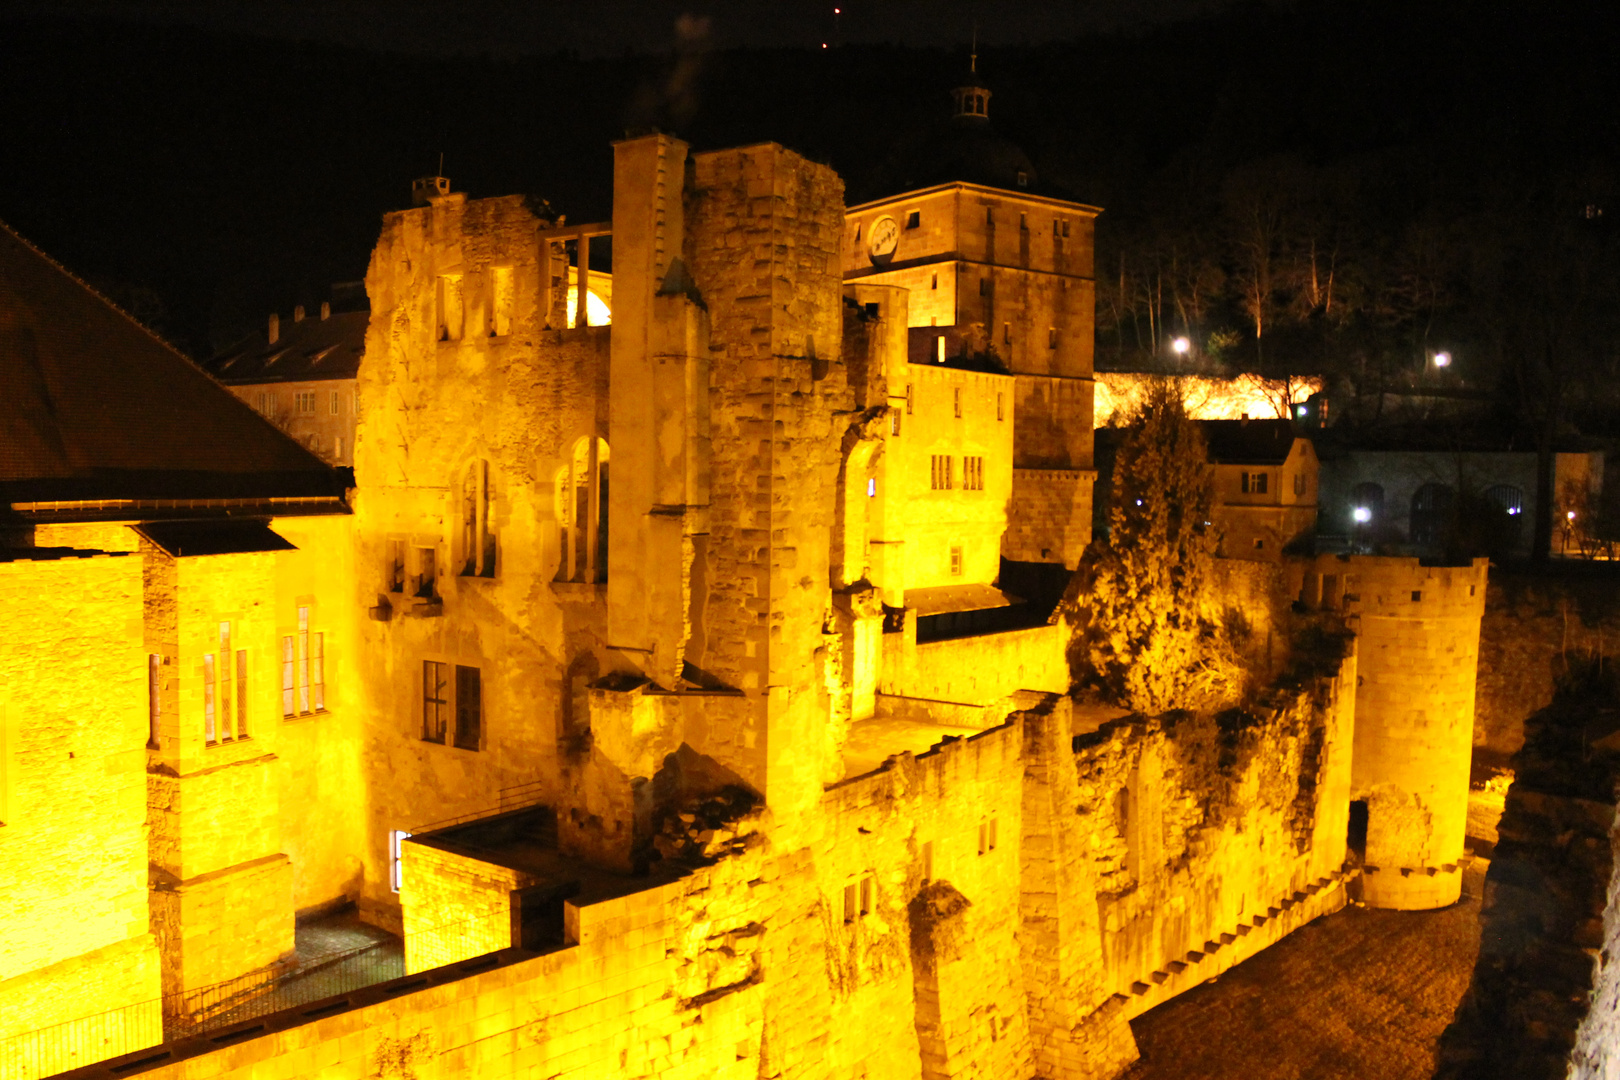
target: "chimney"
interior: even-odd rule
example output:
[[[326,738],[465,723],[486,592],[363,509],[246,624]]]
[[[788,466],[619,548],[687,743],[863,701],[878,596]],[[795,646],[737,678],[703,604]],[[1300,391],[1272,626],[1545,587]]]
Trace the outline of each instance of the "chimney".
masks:
[[[279,339],[279,315],[275,313],[271,313],[268,319],[268,343],[272,345],[276,344]]]
[[[293,318],[295,323],[298,323],[303,321],[305,317],[305,309],[303,305],[295,306]]]
[[[330,316],[330,302],[323,301],[320,310],[320,319],[324,321],[328,320]]]

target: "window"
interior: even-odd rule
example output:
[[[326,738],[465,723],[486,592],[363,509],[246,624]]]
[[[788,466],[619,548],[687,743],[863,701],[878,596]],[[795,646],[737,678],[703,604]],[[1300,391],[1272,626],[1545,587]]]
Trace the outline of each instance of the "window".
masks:
[[[494,337],[505,337],[511,333],[515,294],[513,272],[512,267],[496,267],[492,270],[491,293],[491,318],[489,334]]]
[[[313,390],[305,392],[296,392],[295,397],[295,411],[301,415],[313,415],[316,410],[316,394]]]
[[[953,404],[955,417],[962,418],[961,388],[957,387],[953,389]]]
[[[1062,222],[1062,236],[1065,238],[1069,237],[1070,233],[1070,222],[1066,220]]]
[[[391,593],[402,593],[405,588],[406,564],[406,545],[404,539],[389,539],[387,543],[387,591]]]
[[[480,749],[482,720],[481,693],[481,669],[457,664],[455,672],[456,680],[456,727],[453,744],[460,749],[476,751]]]
[[[986,227],[993,227],[995,223],[993,207],[986,206]]]
[[[891,410],[891,435],[896,436],[900,436],[902,423],[901,418],[902,413],[898,410]]]
[[[990,295],[990,279],[987,275],[980,278],[979,283],[979,294],[981,297]]]
[[[998,392],[996,398],[996,416],[998,421],[1004,420],[1004,393]]]
[[[404,841],[413,834],[403,830],[394,830],[389,832],[389,849],[390,883],[391,890],[396,893],[402,890],[402,846]]]
[[[558,526],[560,564],[555,580],[585,583],[605,583],[607,573],[609,490],[609,447],[605,439],[582,437],[576,441],[570,459],[558,469],[555,479],[554,510]]]
[[[329,410],[331,415],[340,415],[340,394],[336,391],[331,391],[329,398]]]
[[[268,393],[263,391],[256,393],[256,403],[255,408],[262,414],[268,415],[270,411],[270,397]]]
[[[205,654],[203,659],[204,699],[204,726],[205,742],[210,745],[217,743],[216,730],[216,713],[215,654]]]
[[[843,920],[847,925],[855,922],[858,914],[857,901],[857,884],[851,883],[844,888],[843,903]]]
[[[931,278],[931,290],[938,290],[938,274],[934,273]]]
[[[248,738],[248,727],[247,650],[238,650],[236,654],[236,734],[239,739]]]
[[[1016,174],[1016,182],[1019,187],[1028,187],[1028,175],[1025,170],[1019,169]]]
[[[1410,540],[1414,545],[1431,546],[1443,542],[1451,519],[1456,494],[1449,486],[1430,482],[1419,487],[1412,497],[1410,525]]]
[[[437,281],[437,341],[456,341],[462,339],[464,320],[462,278],[460,274],[440,275]]]
[[[936,343],[936,361],[939,363],[944,363],[946,359],[946,350],[947,344],[945,336],[942,335],[935,339]]]
[[[448,683],[448,664],[435,661],[424,661],[422,679],[423,705],[423,741],[444,744],[449,720]]]
[[[915,229],[920,227],[920,211],[912,211],[907,214],[906,229]]]
[[[922,866],[922,877],[924,884],[934,879],[934,842],[930,840],[923,843],[921,848]]]
[[[1306,493],[1308,486],[1307,477],[1302,473],[1296,473],[1293,478],[1293,487],[1295,496],[1302,496]]]
[[[982,855],[994,850],[997,845],[997,819],[992,818],[980,824],[979,831],[979,854]]]
[[[416,579],[415,597],[429,599],[436,599],[436,549],[432,547],[419,547],[417,551],[417,563],[418,571]]]
[[[1260,494],[1267,494],[1268,484],[1268,472],[1252,472],[1244,471],[1241,475],[1241,493]]]
[[[344,441],[342,436],[336,436],[334,442],[334,457],[340,459],[343,455]]]
[[[951,455],[931,455],[931,489],[936,490],[950,490],[953,486],[953,459]]]
[[[1056,349],[1058,345],[1058,330],[1054,327],[1049,327],[1048,334],[1048,344],[1050,349]]]
[[[231,628],[229,622],[220,624],[219,631],[220,650],[219,655],[219,683],[217,701],[217,714],[219,735],[222,740],[230,740],[233,736],[233,728],[231,716],[234,698],[232,654],[231,645]]]
[[[161,672],[163,657],[158,654],[150,654],[148,658],[149,739],[147,746],[152,749],[159,749],[161,744],[162,681]]]
[[[469,466],[463,477],[460,548],[462,576],[494,577],[496,563],[495,539],[489,522],[491,501],[488,462],[480,460]]]
[[[963,485],[963,490],[984,490],[984,460],[982,456],[964,456]]]
[[[1010,322],[1005,322],[1004,325],[1003,339],[1004,343],[1010,345],[1011,341],[1010,332]]]
[[[854,243],[858,245],[860,243],[862,234],[862,228],[861,224],[857,223],[854,235]]]
[[[906,386],[905,395],[906,404],[905,409],[906,414],[912,414],[914,410],[914,394],[913,385],[908,383]]]
[[[283,716],[287,718],[324,711],[324,633],[311,631],[310,607],[299,606],[296,634],[282,638],[282,682]]]
[[[951,576],[961,576],[963,572],[963,549],[959,546],[952,546],[949,550],[949,558],[950,572]]]
[[[874,901],[874,878],[870,875],[860,880],[859,886],[859,910],[861,915],[867,915],[873,911]]]
[[[1422,590],[1413,590],[1411,593],[1411,601],[1415,603],[1422,601]]]
[[[1027,213],[1020,212],[1019,223],[1020,231],[1027,232],[1028,228]],[[1020,178],[1019,181],[1020,186],[1024,186],[1024,173],[1021,169],[1018,174]]]

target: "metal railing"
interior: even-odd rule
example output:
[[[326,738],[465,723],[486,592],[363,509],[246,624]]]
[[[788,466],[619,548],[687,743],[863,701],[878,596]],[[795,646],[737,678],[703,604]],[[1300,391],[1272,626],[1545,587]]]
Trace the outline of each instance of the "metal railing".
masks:
[[[161,999],[152,999],[100,1013],[39,1028],[0,1039],[0,1080],[35,1080],[156,1045],[164,1041]]]

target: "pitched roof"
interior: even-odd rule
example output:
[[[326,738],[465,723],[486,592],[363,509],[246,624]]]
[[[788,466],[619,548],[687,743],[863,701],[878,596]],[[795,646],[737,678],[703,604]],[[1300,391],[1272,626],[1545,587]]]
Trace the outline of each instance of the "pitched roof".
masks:
[[[205,370],[225,385],[246,385],[298,381],[319,381],[352,379],[356,377],[362,356],[369,315],[365,310],[332,314],[328,317],[280,320],[277,342],[271,344],[267,332],[259,333],[230,349],[221,352],[203,364]]]
[[[1293,422],[1288,419],[1250,419],[1246,420],[1204,420],[1199,422],[1209,448],[1209,460],[1219,464],[1282,464],[1287,458],[1297,437]]]
[[[45,500],[323,498],[344,493],[340,475],[204,374],[199,368],[0,222],[0,500],[7,502]]]

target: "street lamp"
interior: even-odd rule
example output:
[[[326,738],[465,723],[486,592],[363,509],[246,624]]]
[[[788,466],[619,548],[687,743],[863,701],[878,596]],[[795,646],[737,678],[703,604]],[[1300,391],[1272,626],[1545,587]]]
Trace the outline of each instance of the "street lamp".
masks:
[[[1172,351],[1178,355],[1186,355],[1190,350],[1191,345],[1190,340],[1185,336],[1174,338],[1171,344]]]
[[[1353,520],[1359,524],[1365,524],[1370,522],[1372,516],[1371,511],[1368,507],[1359,506],[1354,508],[1353,513]]]
[[[1433,358],[1433,362],[1436,368],[1444,369],[1450,365],[1452,358],[1450,353],[1446,351],[1440,351],[1435,354]]]

